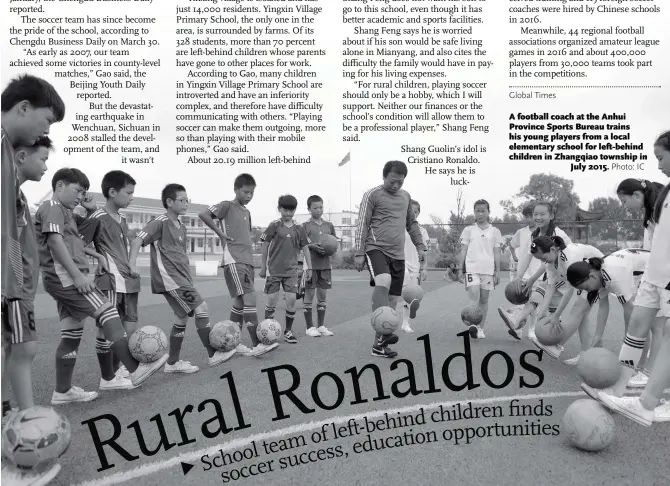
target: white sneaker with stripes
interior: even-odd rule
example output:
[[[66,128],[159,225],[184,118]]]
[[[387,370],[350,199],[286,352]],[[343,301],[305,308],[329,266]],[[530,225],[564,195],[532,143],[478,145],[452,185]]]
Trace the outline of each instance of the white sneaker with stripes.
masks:
[[[98,393],[93,391],[92,392],[88,392],[79,387],[73,386],[67,392],[61,393],[54,391],[52,395],[51,405],[59,405],[68,403],[85,402],[89,402],[94,400],[98,397]]]

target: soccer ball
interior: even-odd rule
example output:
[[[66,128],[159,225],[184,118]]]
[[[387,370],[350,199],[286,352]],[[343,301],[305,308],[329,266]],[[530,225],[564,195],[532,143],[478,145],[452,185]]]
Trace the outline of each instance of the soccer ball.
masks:
[[[2,454],[16,466],[23,469],[34,469],[48,462],[57,460],[69,447],[71,439],[71,429],[69,421],[51,408],[36,406],[14,414],[3,428],[2,433]]]
[[[168,351],[168,340],[166,334],[160,328],[153,326],[143,326],[132,334],[129,339],[129,349],[133,357],[141,363],[150,363],[157,360]]]
[[[256,333],[259,340],[262,344],[269,345],[273,344],[278,341],[278,340],[281,335],[282,331],[280,323],[275,320],[271,319],[266,319],[258,325]]]
[[[216,350],[231,351],[236,348],[240,343],[240,328],[238,324],[230,320],[226,320],[215,324],[211,330],[209,336],[210,345]]]
[[[379,333],[385,335],[390,335],[397,329],[400,322],[400,316],[392,307],[384,306],[375,310],[372,315],[371,324],[374,330]]]

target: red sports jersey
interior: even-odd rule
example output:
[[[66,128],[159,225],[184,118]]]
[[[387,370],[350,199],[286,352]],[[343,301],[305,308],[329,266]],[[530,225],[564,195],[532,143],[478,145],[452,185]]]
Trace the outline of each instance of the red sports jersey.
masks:
[[[302,224],[309,239],[313,243],[320,243],[322,236],[327,235],[337,236],[334,227],[331,222],[323,220],[320,224],[310,220]],[[326,255],[322,255],[313,250],[310,250],[310,254],[312,265],[312,269],[317,270],[326,270],[332,268],[330,257]]]
[[[148,223],[145,227],[137,236],[142,239],[144,246],[151,245],[151,285],[153,293],[164,293],[183,287],[192,287],[193,283],[190,268],[190,263],[187,251],[187,229],[180,221],[174,222],[165,214],[160,216]]]
[[[253,248],[251,234],[251,217],[248,209],[236,201],[223,201],[209,208],[209,210],[215,219],[222,220],[225,234],[234,240],[228,242],[227,240],[223,255],[224,265],[239,263],[253,265]]]
[[[299,269],[298,258],[298,254],[302,248],[311,243],[302,225],[294,223],[289,227],[282,220],[278,220],[271,223],[261,237],[261,241],[269,243],[267,267],[267,276],[282,277],[288,277],[296,275]]]

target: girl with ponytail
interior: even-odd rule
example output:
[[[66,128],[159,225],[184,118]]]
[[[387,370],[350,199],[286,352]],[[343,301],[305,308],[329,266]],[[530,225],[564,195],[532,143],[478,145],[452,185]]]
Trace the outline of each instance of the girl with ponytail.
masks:
[[[643,248],[650,251],[651,241],[655,225],[654,214],[655,206],[659,196],[664,191],[664,186],[660,183],[639,179],[630,178],[622,181],[617,188],[617,195],[623,206],[628,210],[634,212],[643,210],[644,241]]]
[[[566,243],[561,237],[541,235],[533,240],[530,251],[534,258],[542,263],[547,276],[546,285],[535,286],[535,282],[543,273],[542,269],[536,273],[533,277],[523,284],[522,289],[528,289],[533,288],[529,301],[521,312],[514,316],[507,313],[500,314],[513,337],[523,319],[535,311],[538,321],[538,325],[548,325],[561,327],[560,318],[572,298],[574,290],[567,282],[567,269],[573,263],[594,257],[602,258],[603,254],[596,248],[589,245]],[[563,327],[565,331],[563,345],[578,327],[583,351],[587,350],[591,343],[588,330],[588,316],[575,316],[573,311]],[[563,349],[562,345],[547,346],[533,338],[533,343],[553,358],[558,359]],[[576,364],[579,356],[565,362],[569,364]]]
[[[662,401],[660,397],[670,380],[670,194],[667,186],[656,201],[652,219],[655,225],[652,239],[650,256],[635,299],[634,306],[628,329],[618,357],[622,365],[621,377],[612,389],[597,391],[585,384],[581,386],[589,395],[601,401],[604,405],[645,426],[649,426],[654,422],[670,421],[670,401]],[[653,324],[662,318],[664,329],[664,333],[657,357],[646,386],[640,397],[623,397],[627,386],[643,356],[643,348]],[[658,167],[666,176],[670,177],[670,130],[659,136],[654,145],[654,154],[658,161]]]
[[[559,237],[566,246],[572,243],[568,235],[555,224],[555,210],[553,204],[548,201],[540,200],[532,203],[533,207],[532,215],[534,228],[530,238],[530,242],[541,236],[552,237]],[[530,245],[525,249],[519,248],[517,274],[517,285],[522,285],[524,280],[534,282],[529,287],[546,285],[546,278],[542,261],[536,258],[530,253]],[[535,339],[534,331],[537,314],[533,311],[529,313],[524,313],[527,319],[529,329],[528,336],[531,340]],[[508,318],[513,318],[515,312],[499,307],[498,311],[504,321]],[[510,330],[509,334],[517,339],[521,339],[522,327],[517,330]],[[539,277],[543,277],[541,282],[537,283]],[[523,322],[522,318],[516,322]]]

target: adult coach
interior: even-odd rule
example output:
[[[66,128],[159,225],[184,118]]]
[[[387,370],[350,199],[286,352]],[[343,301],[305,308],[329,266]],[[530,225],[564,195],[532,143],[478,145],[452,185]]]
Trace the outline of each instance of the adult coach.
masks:
[[[396,309],[401,297],[405,268],[404,255],[405,231],[408,232],[417,249],[422,271],[425,265],[425,248],[420,229],[411,206],[411,197],[407,192],[401,189],[408,172],[407,166],[401,161],[390,161],[385,164],[383,171],[383,184],[372,189],[365,193],[360,204],[355,243],[355,266],[358,271],[362,271],[366,263],[371,276],[371,286],[375,285],[372,297],[372,310],[385,306]],[[395,358],[397,353],[387,346],[398,342],[398,336],[394,334],[385,336],[376,332],[371,355],[380,357]]]

